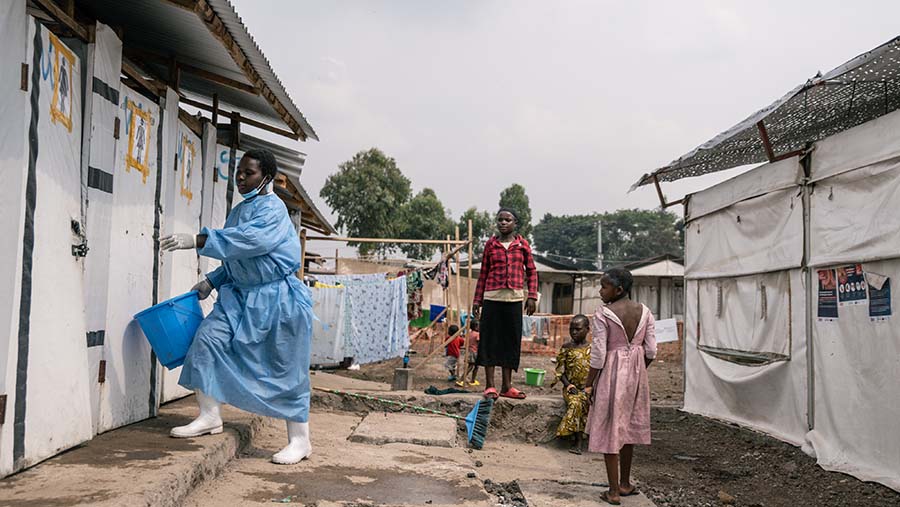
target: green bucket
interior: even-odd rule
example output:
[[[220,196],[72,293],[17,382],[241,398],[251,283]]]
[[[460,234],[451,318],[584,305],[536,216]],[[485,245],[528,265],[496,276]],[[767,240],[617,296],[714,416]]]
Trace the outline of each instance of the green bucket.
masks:
[[[526,384],[533,386],[542,386],[546,372],[544,369],[525,368]]]

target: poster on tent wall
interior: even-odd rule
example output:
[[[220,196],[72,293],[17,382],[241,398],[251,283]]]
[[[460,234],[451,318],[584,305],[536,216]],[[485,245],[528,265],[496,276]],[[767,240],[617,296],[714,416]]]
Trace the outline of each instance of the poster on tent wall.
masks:
[[[151,387],[151,350],[146,339],[132,316],[153,303],[154,227],[156,195],[158,134],[160,115],[158,104],[123,84],[119,109],[120,124],[124,127],[123,142],[117,143],[116,165],[113,182],[113,199],[110,235],[108,302],[104,351],[107,367],[107,380],[103,387],[99,426],[100,432],[141,420],[151,415],[148,401]]]
[[[818,285],[817,300],[817,316],[820,321],[829,321],[838,319],[838,297],[837,282],[835,274],[835,270],[831,269],[817,270]]]
[[[836,268],[838,283],[838,300],[840,306],[865,304],[867,293],[866,281],[861,263]]]
[[[874,273],[867,272],[865,275],[868,288],[869,298],[869,317],[872,322],[885,322],[889,321],[892,314],[891,291],[891,281],[889,277]]]
[[[23,410],[7,410],[7,422],[16,428],[13,445],[17,468],[31,465],[91,438],[92,426],[88,364],[83,280],[84,258],[74,255],[72,246],[82,243],[82,180],[81,175],[82,79],[79,51],[67,45],[32,19],[27,23],[34,56],[26,59],[31,65],[30,98],[39,112],[30,116],[30,132],[37,134],[30,144],[31,154],[37,158],[28,170],[34,179],[29,182],[30,191],[25,195],[34,212],[25,216],[25,229],[34,233],[24,235],[22,286],[31,288],[21,293],[20,319],[29,326],[19,329],[18,342],[16,391],[27,393]]]

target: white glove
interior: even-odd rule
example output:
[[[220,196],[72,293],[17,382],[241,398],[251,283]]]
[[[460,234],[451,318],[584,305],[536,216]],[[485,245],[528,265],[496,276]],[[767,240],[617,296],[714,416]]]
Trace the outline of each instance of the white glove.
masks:
[[[203,300],[207,298],[211,293],[213,287],[207,278],[204,278],[203,280],[193,286],[191,290],[193,291],[197,291],[198,293],[199,300]]]
[[[173,251],[183,249],[192,249],[196,247],[196,237],[194,234],[182,233],[175,233],[175,234],[165,237],[160,240],[160,248],[165,251]]]

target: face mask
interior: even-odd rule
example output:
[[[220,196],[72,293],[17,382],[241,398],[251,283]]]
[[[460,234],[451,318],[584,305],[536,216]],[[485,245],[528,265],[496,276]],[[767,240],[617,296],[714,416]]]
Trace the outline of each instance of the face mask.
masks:
[[[247,193],[241,195],[244,200],[248,200],[253,198],[257,196],[262,189],[268,184],[268,179],[264,178],[259,186],[253,190]]]

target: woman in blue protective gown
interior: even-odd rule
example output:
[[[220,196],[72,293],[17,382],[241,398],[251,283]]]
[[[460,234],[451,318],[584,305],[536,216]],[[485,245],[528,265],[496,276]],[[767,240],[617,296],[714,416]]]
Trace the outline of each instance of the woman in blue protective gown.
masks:
[[[226,403],[250,412],[286,420],[289,444],[271,459],[280,465],[297,463],[311,454],[308,420],[310,392],[309,371],[312,307],[309,289],[296,277],[301,261],[301,245],[284,203],[266,188],[278,172],[274,156],[266,150],[250,150],[242,157],[235,175],[235,183],[244,200],[231,210],[223,229],[203,228],[199,235],[180,233],[161,239],[161,248],[167,251],[194,249],[201,255],[221,260],[223,264],[194,287],[203,300],[216,288],[218,295],[213,311],[202,321],[185,359],[179,384],[195,391],[201,413],[192,423],[171,429],[172,437],[185,438],[222,432],[219,403]]]

